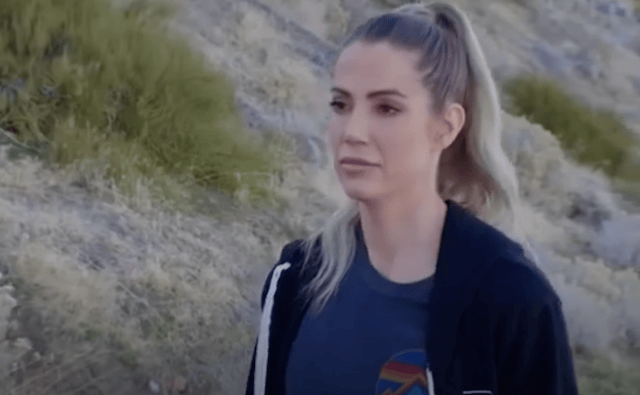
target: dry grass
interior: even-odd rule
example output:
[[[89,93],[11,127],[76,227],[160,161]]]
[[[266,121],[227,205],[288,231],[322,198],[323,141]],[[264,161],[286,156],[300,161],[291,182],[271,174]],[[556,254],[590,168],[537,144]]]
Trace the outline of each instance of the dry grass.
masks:
[[[317,111],[318,107],[314,93],[319,91],[318,79],[312,72],[308,63],[292,54],[285,47],[287,37],[269,21],[265,15],[242,3],[239,7],[242,15],[233,37],[237,44],[232,48],[228,48],[228,52],[238,52],[244,82],[240,84],[243,93],[260,102],[272,111],[281,111],[311,113]],[[326,103],[321,103],[326,107]]]
[[[633,306],[640,306],[640,266],[628,257],[637,249],[637,233],[625,234],[623,230],[615,234],[615,225],[625,213],[619,213],[611,191],[611,183],[602,173],[596,174],[572,162],[562,150],[559,143],[552,134],[538,125],[530,125],[525,119],[504,114],[505,131],[503,145],[512,161],[516,164],[522,193],[526,201],[521,216],[526,227],[524,231],[534,241],[542,269],[550,278],[563,303],[572,345],[603,352],[613,343],[622,341],[633,346],[633,339],[640,337],[640,309]],[[605,235],[619,241],[615,249],[600,257],[594,256],[594,248]],[[611,220],[611,229],[604,234],[597,232],[599,222]],[[613,258],[617,258],[617,267],[613,266]]]
[[[346,33],[350,18],[349,12],[342,5],[341,0],[264,0],[265,3],[275,7],[284,14],[291,17],[302,26],[311,31],[317,36],[329,41],[336,42]]]
[[[609,395],[613,394],[628,395],[633,395],[637,394],[640,387],[640,371],[636,368],[640,360],[635,361],[636,367],[629,368],[616,363],[606,358],[586,352],[580,355],[574,354],[576,369],[578,376],[578,387],[581,395]]]
[[[235,210],[233,222],[166,211],[146,201],[151,210],[133,210],[124,203],[128,201],[115,189],[90,180],[82,189],[69,175],[44,168],[40,162],[24,159],[17,163],[5,162],[0,173],[0,235],[0,246],[7,260],[0,286],[11,283],[21,312],[7,323],[7,314],[3,314],[3,324],[10,327],[8,341],[0,343],[1,357],[18,363],[9,379],[9,371],[3,370],[1,382],[19,384],[19,377],[32,377],[34,381],[45,380],[37,375],[57,375],[51,386],[103,379],[101,394],[124,394],[111,387],[119,379],[135,388],[135,377],[186,377],[193,389],[199,367],[213,372],[200,377],[201,385],[217,386],[226,359],[251,348],[255,335],[253,323],[258,284],[246,282],[250,272],[271,261],[291,235],[286,219]],[[19,341],[34,336],[46,345],[46,352],[33,346],[18,347]],[[112,356],[81,356],[85,347],[93,347]],[[34,351],[40,352],[40,359],[53,362],[30,370],[26,366],[37,362]],[[54,373],[63,369],[60,360],[78,359],[64,373]],[[91,380],[85,374],[90,361],[98,365]],[[84,378],[64,379],[65,373]],[[19,393],[27,384],[12,388]],[[111,379],[107,367],[116,369]],[[33,320],[41,322],[28,330]],[[240,376],[244,373],[235,371],[227,374]],[[136,198],[140,203],[146,198],[142,195]]]

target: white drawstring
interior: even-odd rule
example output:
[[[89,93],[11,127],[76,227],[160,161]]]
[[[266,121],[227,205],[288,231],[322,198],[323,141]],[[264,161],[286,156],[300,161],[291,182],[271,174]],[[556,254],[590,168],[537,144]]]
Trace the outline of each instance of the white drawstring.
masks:
[[[426,370],[428,381],[428,395],[435,395],[434,386],[434,382],[432,374],[429,368],[426,369]]]
[[[255,365],[254,390],[254,395],[264,395],[266,388],[267,369],[268,359],[269,333],[272,312],[277,285],[281,272],[292,266],[287,262],[276,267],[273,273],[262,314],[259,334],[258,339],[256,359]]]

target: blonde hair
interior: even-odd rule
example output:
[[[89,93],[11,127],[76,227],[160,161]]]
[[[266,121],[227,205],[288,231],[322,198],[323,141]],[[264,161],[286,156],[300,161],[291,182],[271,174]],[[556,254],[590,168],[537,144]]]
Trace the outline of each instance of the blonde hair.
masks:
[[[387,42],[397,47],[417,51],[421,56],[416,69],[424,74],[423,83],[434,98],[432,112],[441,114],[446,102],[457,102],[463,106],[467,114],[465,123],[457,138],[442,154],[438,170],[438,192],[443,199],[454,201],[484,221],[501,229],[525,246],[530,247],[521,232],[517,215],[520,200],[515,169],[501,146],[501,110],[496,86],[476,36],[465,14],[455,5],[436,2],[429,4],[407,4],[369,20],[357,28],[345,42],[343,48],[356,41],[368,43]],[[335,294],[354,257],[356,245],[355,228],[360,218],[357,201],[350,200],[330,216],[324,226],[304,240],[305,252],[304,269],[309,268],[313,249],[319,245],[320,265],[316,274],[304,291],[313,301],[313,308],[317,313],[322,310],[331,296]]]

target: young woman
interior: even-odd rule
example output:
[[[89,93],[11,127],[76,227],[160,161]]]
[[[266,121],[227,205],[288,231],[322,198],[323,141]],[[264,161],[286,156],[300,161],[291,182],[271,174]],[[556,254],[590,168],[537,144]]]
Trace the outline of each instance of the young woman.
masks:
[[[451,395],[474,394],[505,395],[578,395],[573,364],[560,300],[544,274],[532,262],[518,241],[517,222],[518,191],[514,168],[501,148],[500,110],[495,87],[481,49],[466,17],[457,6],[439,3],[407,5],[373,19],[360,26],[347,41],[333,69],[333,118],[327,132],[337,175],[350,203],[336,212],[314,236],[289,243],[266,279],[262,294],[262,320],[249,374],[246,395],[377,395],[406,394]]]

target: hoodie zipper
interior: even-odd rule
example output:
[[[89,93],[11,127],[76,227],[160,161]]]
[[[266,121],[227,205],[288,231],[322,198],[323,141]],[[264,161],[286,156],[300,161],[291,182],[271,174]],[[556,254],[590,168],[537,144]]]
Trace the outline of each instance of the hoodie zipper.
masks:
[[[266,391],[266,386],[268,358],[268,346],[269,348],[271,318],[277,286],[281,273],[292,265],[288,262],[279,265],[275,268],[271,279],[262,314],[257,347],[255,370],[254,391],[254,395],[264,395]]]

